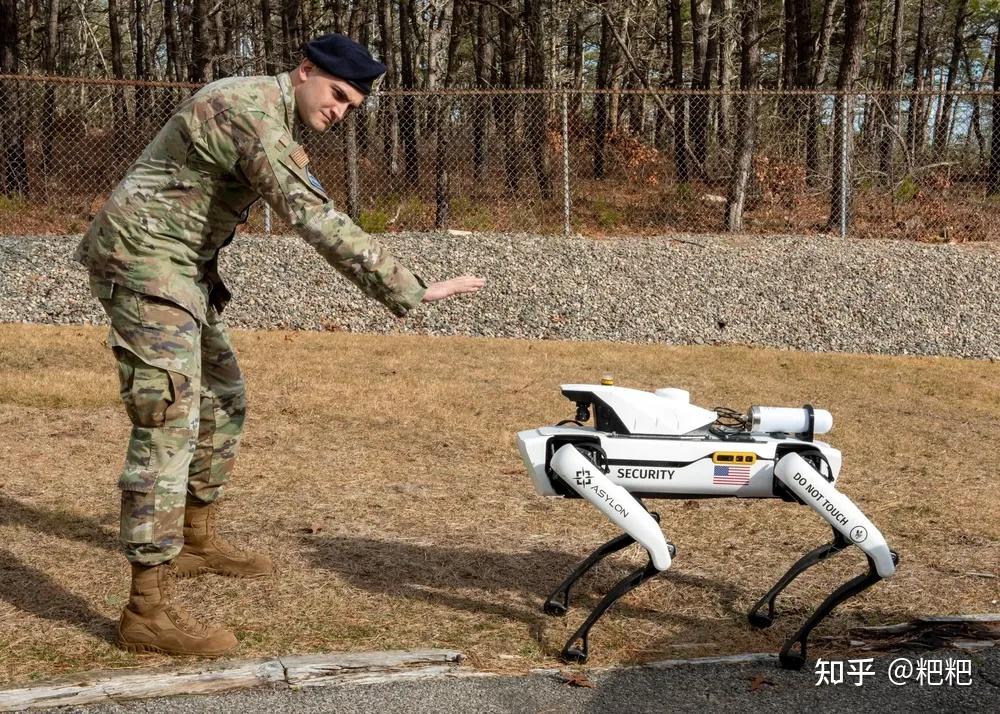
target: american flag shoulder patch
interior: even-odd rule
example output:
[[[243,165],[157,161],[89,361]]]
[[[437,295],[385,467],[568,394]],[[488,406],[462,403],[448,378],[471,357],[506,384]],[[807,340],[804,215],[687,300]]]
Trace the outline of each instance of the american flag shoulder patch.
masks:
[[[303,147],[301,146],[297,146],[289,153],[289,158],[300,168],[304,168],[309,163],[309,159]]]
[[[751,466],[729,466],[715,465],[713,475],[713,485],[731,485],[742,486],[749,483]]]

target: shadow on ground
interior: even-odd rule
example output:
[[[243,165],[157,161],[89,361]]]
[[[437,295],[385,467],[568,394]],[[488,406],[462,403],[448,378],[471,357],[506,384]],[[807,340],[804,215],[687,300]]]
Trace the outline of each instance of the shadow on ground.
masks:
[[[315,566],[334,572],[354,587],[392,598],[408,598],[471,613],[492,615],[525,623],[535,639],[548,652],[542,634],[546,623],[554,619],[543,614],[541,607],[545,599],[580,560],[579,556],[558,550],[540,549],[516,553],[436,545],[427,545],[345,536],[303,537],[304,547]],[[578,617],[591,610],[598,602],[631,567],[605,562],[586,575],[571,592],[571,610]],[[705,577],[668,571],[658,578],[671,584],[704,589],[706,597],[719,602],[721,610],[737,620],[746,616],[731,604],[740,601],[744,594],[736,588]],[[702,618],[629,605],[627,594],[614,608],[614,612],[664,624],[672,622],[704,627]]]
[[[97,612],[84,600],[68,591],[43,572],[22,562],[7,550],[0,549],[0,599],[27,613],[55,622],[62,622],[78,628],[91,635],[108,641],[112,639],[116,622]]]

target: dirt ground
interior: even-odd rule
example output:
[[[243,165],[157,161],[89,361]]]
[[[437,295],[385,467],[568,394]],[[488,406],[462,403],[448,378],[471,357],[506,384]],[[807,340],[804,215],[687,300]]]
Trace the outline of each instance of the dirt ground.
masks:
[[[994,460],[1000,425],[1000,365],[991,362],[803,353],[757,349],[274,332],[237,332],[235,338],[248,384],[250,409],[240,462],[222,514],[233,539],[269,550],[280,570],[276,577],[248,582],[209,576],[178,584],[187,606],[237,631],[240,657],[337,650],[443,647],[459,649],[478,667],[502,672],[552,665],[565,640],[609,586],[644,559],[634,548],[610,559],[580,584],[570,614],[560,619],[543,616],[540,603],[576,561],[616,531],[596,510],[579,501],[546,500],[535,494],[514,445],[515,432],[573,416],[573,405],[559,394],[559,383],[596,382],[605,371],[614,373],[618,385],[644,388],[682,386],[703,406],[798,405],[808,402],[831,410],[836,423],[828,440],[843,451],[845,463],[839,486],[867,513],[902,557],[898,573],[840,608],[814,634],[811,656],[837,651],[849,626],[900,622],[919,615],[1000,611],[1000,498]],[[127,593],[127,564],[117,549],[117,480],[129,431],[102,328],[0,325],[0,682],[21,682],[73,671],[165,664],[170,658],[121,653],[110,640]],[[809,571],[779,599],[779,619],[767,632],[749,629],[744,612],[800,554],[829,538],[828,528],[811,510],[781,501],[654,501],[678,553],[672,569],[621,600],[591,633],[592,665],[753,651],[774,651],[831,589],[864,569],[864,558],[855,548]]]

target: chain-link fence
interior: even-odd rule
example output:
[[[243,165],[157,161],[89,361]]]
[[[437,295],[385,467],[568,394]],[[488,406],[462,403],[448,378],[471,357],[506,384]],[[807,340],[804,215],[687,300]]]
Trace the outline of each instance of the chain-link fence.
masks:
[[[844,233],[855,236],[960,241],[995,240],[1000,229],[990,218],[1000,196],[1000,153],[992,149],[992,93],[887,93],[627,91],[453,91],[383,92],[325,135],[306,134],[304,140],[315,172],[334,201],[370,232],[448,229],[594,235],[705,234],[733,230],[754,234]],[[1,76],[0,233],[80,231],[176,105],[197,88],[193,85]],[[288,230],[257,205],[246,230]]]

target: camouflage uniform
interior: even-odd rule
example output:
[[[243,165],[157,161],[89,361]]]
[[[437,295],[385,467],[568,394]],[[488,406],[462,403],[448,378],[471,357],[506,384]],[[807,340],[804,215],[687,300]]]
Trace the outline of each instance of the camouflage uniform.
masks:
[[[181,106],[129,170],[92,223],[75,254],[90,272],[91,289],[111,319],[110,343],[117,359],[122,397],[133,426],[125,464],[119,483],[122,493],[121,539],[130,562],[154,565],[174,559],[183,544],[182,524],[186,495],[207,503],[217,499],[233,468],[246,409],[243,382],[221,313],[230,297],[217,271],[218,251],[229,242],[254,201],[261,196],[335,268],[399,317],[420,302],[427,286],[333,206],[308,167],[309,159],[298,140],[298,120],[290,76],[283,74],[276,77],[230,78],[207,85]]]

